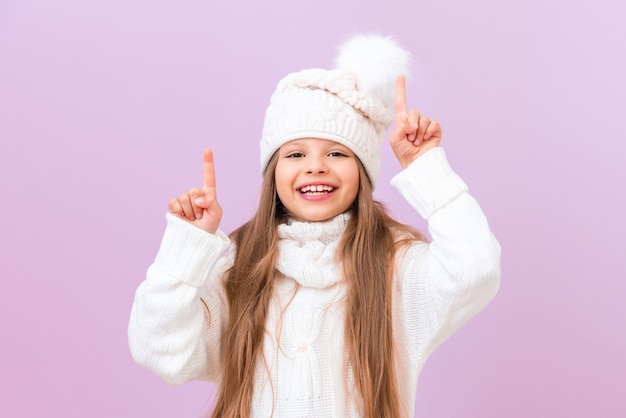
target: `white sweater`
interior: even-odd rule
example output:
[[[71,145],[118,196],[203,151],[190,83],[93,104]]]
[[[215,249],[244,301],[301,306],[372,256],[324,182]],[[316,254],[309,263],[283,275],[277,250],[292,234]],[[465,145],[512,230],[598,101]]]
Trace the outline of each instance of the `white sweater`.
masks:
[[[468,194],[466,185],[451,169],[440,147],[425,154],[392,179],[392,184],[428,223],[432,242],[414,244],[397,256],[393,306],[394,333],[403,410],[408,418],[412,416],[417,380],[425,361],[437,346],[486,305],[499,287],[500,248],[475,200]],[[350,216],[344,214],[324,223],[290,222],[279,227],[279,269],[286,277],[276,279],[274,296],[270,306],[263,348],[263,361],[257,365],[252,412],[253,417],[360,417],[362,403],[354,389],[352,374],[345,361],[343,294],[346,287],[333,260],[338,241]],[[134,360],[176,385],[196,378],[219,383],[221,368],[221,337],[228,323],[228,309],[221,280],[234,259],[232,244],[224,233],[209,234],[168,213],[166,231],[154,263],[149,267],[146,279],[137,289],[129,324],[129,343]]]

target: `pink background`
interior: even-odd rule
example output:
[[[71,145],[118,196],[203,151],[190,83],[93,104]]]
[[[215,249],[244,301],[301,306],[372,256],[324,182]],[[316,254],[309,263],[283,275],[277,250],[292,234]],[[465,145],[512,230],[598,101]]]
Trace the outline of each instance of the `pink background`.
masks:
[[[264,110],[278,79],[288,72],[310,67],[330,67],[337,42],[360,30],[392,35],[414,53],[413,75],[408,88],[409,104],[442,121],[446,153],[483,207],[503,248],[502,289],[492,304],[431,356],[419,383],[415,414],[420,417],[626,417],[625,237],[626,43],[626,7],[622,0],[539,0],[319,1],[276,0],[243,2],[140,0],[4,0],[0,4],[0,176],[2,194],[0,224],[0,336],[0,417],[200,417],[210,403],[214,386],[199,381],[173,388],[132,362],[127,345],[126,328],[133,295],[160,243],[167,200],[201,182],[202,147],[213,146],[217,161],[219,196],[225,211],[223,230],[230,231],[251,216],[258,194],[258,143]],[[416,215],[387,184],[400,167],[385,146],[383,175],[376,193],[405,222]]]

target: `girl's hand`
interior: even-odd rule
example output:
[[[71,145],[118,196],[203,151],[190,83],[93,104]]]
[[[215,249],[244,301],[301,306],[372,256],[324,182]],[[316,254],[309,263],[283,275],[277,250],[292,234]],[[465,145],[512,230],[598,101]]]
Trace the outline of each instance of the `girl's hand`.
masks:
[[[217,200],[216,193],[216,187],[214,161],[212,150],[208,148],[204,152],[204,177],[202,189],[192,188],[190,191],[170,200],[168,207],[169,212],[189,222],[199,228],[213,234],[217,231],[222,215],[222,209]]]
[[[390,144],[396,156],[403,168],[405,168],[409,165],[417,158],[433,148],[439,146],[442,138],[442,128],[438,122],[421,115],[417,110],[407,111],[406,100],[405,80],[404,76],[399,76],[396,82],[396,125],[389,137]]]

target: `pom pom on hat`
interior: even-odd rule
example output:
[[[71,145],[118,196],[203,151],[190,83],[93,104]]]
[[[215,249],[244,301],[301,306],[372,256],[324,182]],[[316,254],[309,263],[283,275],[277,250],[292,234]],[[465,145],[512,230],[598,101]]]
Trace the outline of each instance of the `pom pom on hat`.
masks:
[[[340,46],[338,55],[335,61],[336,68],[346,70],[354,74],[356,78],[359,89],[365,96],[376,97],[387,107],[391,109],[395,98],[395,83],[398,75],[408,75],[409,53],[396,44],[390,37],[383,37],[375,35],[355,35]]]
[[[316,138],[332,140],[342,144],[351,149],[364,165],[372,185],[376,184],[380,168],[380,148],[385,132],[393,121],[393,107],[396,77],[407,74],[409,54],[389,38],[375,35],[358,35],[351,38],[341,46],[336,61],[337,68],[333,70],[311,69],[289,74],[279,82],[266,113],[261,142],[261,166],[263,172],[272,156],[284,143],[301,138]]]

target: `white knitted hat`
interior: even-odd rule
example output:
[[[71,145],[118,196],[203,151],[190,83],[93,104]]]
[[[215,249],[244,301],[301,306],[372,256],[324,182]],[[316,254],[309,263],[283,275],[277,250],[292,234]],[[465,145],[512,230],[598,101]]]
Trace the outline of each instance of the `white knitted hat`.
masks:
[[[396,77],[407,74],[409,54],[390,38],[373,35],[356,35],[341,46],[334,70],[311,69],[289,74],[279,82],[267,108],[260,146],[261,152],[261,168],[263,172],[273,154],[285,143],[295,139],[308,137],[333,140],[351,149],[365,166],[371,182],[374,187],[380,171],[380,147],[386,131],[394,119],[393,107]]]

